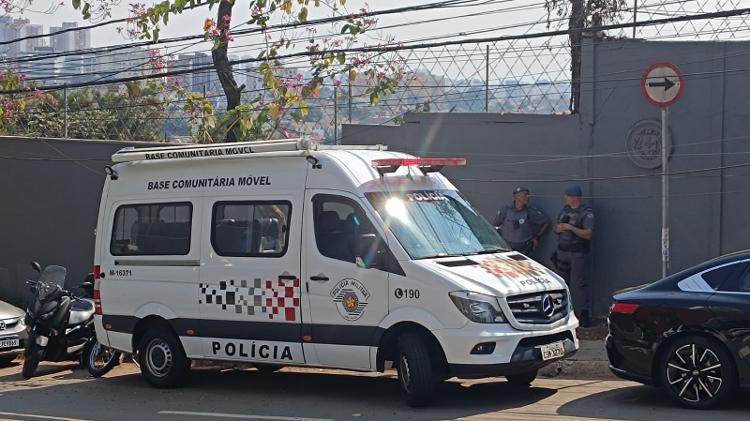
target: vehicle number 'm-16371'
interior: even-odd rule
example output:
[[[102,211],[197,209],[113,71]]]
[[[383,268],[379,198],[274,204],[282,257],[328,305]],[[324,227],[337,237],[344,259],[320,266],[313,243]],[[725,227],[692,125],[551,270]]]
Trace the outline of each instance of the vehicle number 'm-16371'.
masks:
[[[132,270],[126,269],[119,269],[117,270],[110,270],[109,272],[110,276],[114,276],[123,277],[132,276]]]

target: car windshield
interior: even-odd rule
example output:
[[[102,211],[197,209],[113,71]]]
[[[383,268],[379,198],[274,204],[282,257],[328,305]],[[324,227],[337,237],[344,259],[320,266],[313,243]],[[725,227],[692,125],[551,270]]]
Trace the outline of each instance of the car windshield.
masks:
[[[508,247],[493,228],[457,191],[449,190],[386,192],[368,193],[366,196],[401,244],[413,259],[420,259],[449,256],[460,256],[507,251]]]

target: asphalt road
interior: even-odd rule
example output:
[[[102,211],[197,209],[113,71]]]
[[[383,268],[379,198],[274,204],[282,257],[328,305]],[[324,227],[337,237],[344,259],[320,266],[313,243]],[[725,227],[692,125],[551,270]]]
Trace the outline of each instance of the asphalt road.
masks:
[[[657,390],[633,383],[611,379],[585,380],[563,379],[540,379],[527,391],[513,391],[500,379],[466,382],[451,381],[445,384],[435,405],[422,409],[410,409],[401,402],[395,377],[388,374],[363,374],[307,369],[287,369],[267,376],[251,369],[241,370],[202,369],[193,371],[189,385],[182,389],[160,390],[148,387],[133,364],[123,364],[101,379],[89,378],[86,372],[71,364],[43,363],[36,378],[26,381],[20,375],[20,365],[0,369],[0,420],[36,421],[46,419],[62,421],[109,420],[202,421],[249,420],[304,421],[345,420],[431,420],[456,419],[519,420],[575,420],[598,419],[633,421],[747,420],[750,413],[749,394],[739,398],[723,409],[714,411],[691,411],[675,407]]]

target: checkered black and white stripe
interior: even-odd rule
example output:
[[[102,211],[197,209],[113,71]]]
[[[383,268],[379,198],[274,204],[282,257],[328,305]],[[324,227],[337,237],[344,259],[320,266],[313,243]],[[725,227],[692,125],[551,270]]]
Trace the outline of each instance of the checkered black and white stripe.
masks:
[[[274,320],[295,321],[299,320],[300,296],[300,279],[291,280],[281,279],[264,281],[260,278],[255,278],[251,280],[235,280],[219,281],[218,285],[206,283],[199,283],[200,291],[199,305],[211,305],[222,310],[255,317],[267,315],[267,319]]]

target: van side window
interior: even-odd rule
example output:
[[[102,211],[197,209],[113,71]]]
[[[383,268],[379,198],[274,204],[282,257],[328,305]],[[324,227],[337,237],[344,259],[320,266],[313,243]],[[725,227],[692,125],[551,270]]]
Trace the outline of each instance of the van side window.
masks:
[[[190,250],[192,215],[192,205],[188,201],[179,203],[167,203],[123,205],[116,209],[110,251],[113,256],[166,255],[187,255]]]
[[[320,194],[313,197],[314,224],[316,243],[319,251],[324,257],[355,263],[356,255],[356,245],[360,236],[364,234],[374,234],[380,236],[360,206],[350,199],[338,196]]]
[[[286,252],[289,235],[289,223],[291,212],[291,203],[287,201],[271,202],[251,201],[241,201],[233,202],[225,201],[216,203],[213,208],[211,241],[214,249],[218,255],[233,257],[282,257]]]

